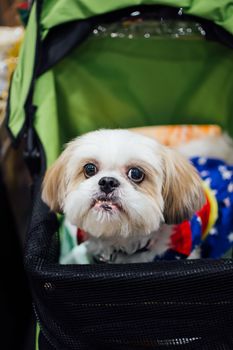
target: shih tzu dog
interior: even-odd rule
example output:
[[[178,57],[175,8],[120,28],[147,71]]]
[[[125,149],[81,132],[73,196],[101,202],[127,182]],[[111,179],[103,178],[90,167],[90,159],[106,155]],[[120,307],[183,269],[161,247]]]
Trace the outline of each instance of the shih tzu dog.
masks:
[[[201,209],[206,202],[206,198],[201,179],[193,165],[178,152],[162,145],[151,138],[130,131],[120,130],[102,130],[88,133],[70,142],[53,166],[47,171],[43,184],[42,198],[53,211],[64,213],[69,225],[86,238],[68,256],[65,262],[70,263],[76,262],[80,263],[81,250],[84,249],[91,262],[97,262],[101,261],[118,263],[143,262],[148,262],[160,257],[171,249],[172,239],[176,225],[191,219],[196,211]]]

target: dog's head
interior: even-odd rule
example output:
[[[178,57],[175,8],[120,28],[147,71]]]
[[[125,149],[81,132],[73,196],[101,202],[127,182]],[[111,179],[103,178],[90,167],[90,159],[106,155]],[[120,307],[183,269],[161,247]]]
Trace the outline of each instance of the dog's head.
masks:
[[[174,224],[190,218],[204,203],[204,196],[200,179],[192,165],[178,153],[158,143],[153,139],[125,130],[101,130],[86,134],[69,143],[65,150],[54,164],[47,172],[43,184],[42,198],[52,210],[64,212],[69,221],[96,237],[112,237],[116,234],[126,238],[135,235],[146,235],[158,230],[162,223]]]

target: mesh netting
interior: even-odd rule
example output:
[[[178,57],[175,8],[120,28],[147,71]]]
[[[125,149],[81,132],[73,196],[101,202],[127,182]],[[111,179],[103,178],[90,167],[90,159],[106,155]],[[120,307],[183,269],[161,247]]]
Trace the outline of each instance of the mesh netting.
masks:
[[[102,349],[139,349],[177,349],[220,350],[233,349],[233,264],[231,260],[162,261],[144,264],[116,265],[105,264],[91,265],[59,265],[57,261],[59,256],[58,223],[55,214],[50,212],[46,205],[40,200],[40,190],[36,195],[26,248],[25,265],[30,279],[34,302],[34,307],[41,329],[39,341],[40,350],[57,349],[93,350]]]

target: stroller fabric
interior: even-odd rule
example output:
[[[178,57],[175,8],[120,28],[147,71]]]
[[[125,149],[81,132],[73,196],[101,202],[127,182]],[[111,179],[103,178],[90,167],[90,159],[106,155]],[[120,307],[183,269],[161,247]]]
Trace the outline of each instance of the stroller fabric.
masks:
[[[13,137],[17,139],[32,123],[43,145],[48,167],[60,153],[63,145],[78,134],[102,127],[130,127],[150,125],[179,124],[219,124],[231,134],[233,129],[231,114],[233,74],[232,67],[233,51],[225,42],[232,44],[227,35],[233,32],[226,0],[222,2],[222,6],[216,5],[206,6],[195,0],[186,6],[180,1],[181,12],[201,16],[188,21],[179,14],[180,8],[173,7],[167,12],[159,7],[147,9],[149,5],[156,5],[157,1],[141,2],[131,2],[129,6],[144,4],[148,5],[139,11],[133,7],[127,8],[127,3],[105,2],[100,6],[91,1],[84,4],[70,1],[68,7],[64,1],[34,3],[32,8],[20,59],[12,81],[9,102],[8,125]],[[220,30],[230,30],[224,33],[224,43],[214,40],[206,40],[209,31],[217,35],[217,28],[211,29],[202,18],[209,19],[221,25]],[[165,34],[146,37],[147,32],[153,32],[153,22],[159,24],[158,31],[163,32],[165,27]],[[149,11],[150,15],[146,23],[140,22],[140,16]],[[48,68],[43,58],[57,63]],[[124,34],[127,28],[128,35],[112,37],[111,32]],[[185,28],[185,36],[178,35],[180,27]],[[41,10],[40,21],[37,28],[36,15]],[[57,57],[62,47],[65,52],[64,57]],[[108,28],[112,22],[117,23],[114,30]],[[107,13],[120,8],[126,12],[121,12]],[[139,21],[132,16],[135,12],[139,14]],[[160,1],[159,4],[169,5],[169,1]],[[100,27],[104,28],[107,34],[101,33]],[[65,51],[67,44],[71,45],[68,52]],[[165,17],[164,24],[159,19]],[[169,34],[173,28],[175,35]],[[75,39],[69,37],[74,32]],[[75,45],[76,39],[80,43]],[[34,109],[29,107],[33,103]],[[102,16],[92,17],[97,14]],[[152,27],[148,26],[152,22]]]
[[[46,167],[53,163],[61,151],[64,143],[84,132],[103,127],[119,128],[171,124],[217,124],[233,135],[232,103],[233,79],[233,12],[230,0],[206,2],[198,0],[149,0],[117,1],[69,0],[34,0],[18,64],[13,76],[9,95],[6,126],[16,148],[20,140],[25,139],[25,154],[30,165],[35,158],[43,165],[32,172],[43,176]],[[227,350],[233,348],[233,269],[232,260],[158,261],[147,264],[115,265],[58,265],[60,249],[58,235],[59,223],[55,214],[50,211],[40,198],[41,178],[38,182],[34,176],[34,202],[25,255],[25,264],[32,290],[35,311],[40,329],[38,340],[39,350],[50,349],[67,350],[130,349],[180,349]]]

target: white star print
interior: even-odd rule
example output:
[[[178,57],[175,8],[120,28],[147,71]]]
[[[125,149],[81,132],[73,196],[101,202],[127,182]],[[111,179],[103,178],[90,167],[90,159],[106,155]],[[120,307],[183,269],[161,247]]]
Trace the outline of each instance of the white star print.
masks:
[[[231,179],[232,175],[232,173],[233,172],[229,171],[225,170],[227,171],[222,172],[222,175],[223,179],[227,180]]]
[[[207,161],[207,159],[203,157],[200,157],[198,160],[198,164],[200,165],[204,165]]]
[[[227,166],[220,165],[219,167],[218,165],[218,170],[221,172],[223,172],[227,170],[226,167]]]
[[[223,200],[223,201],[226,207],[230,207],[231,205],[230,198],[228,197]]]
[[[233,242],[233,232],[231,232],[228,236],[228,238],[229,242]]]
[[[204,181],[209,188],[211,183],[211,178],[206,178]]]
[[[231,182],[228,186],[228,190],[227,188],[228,192],[233,192],[233,183]]]
[[[201,174],[200,172],[201,176],[205,177],[203,176],[208,176],[209,175],[209,171],[204,170],[203,172],[202,170]]]
[[[217,235],[218,233],[217,229],[216,228],[212,228],[209,232],[210,235]]]

